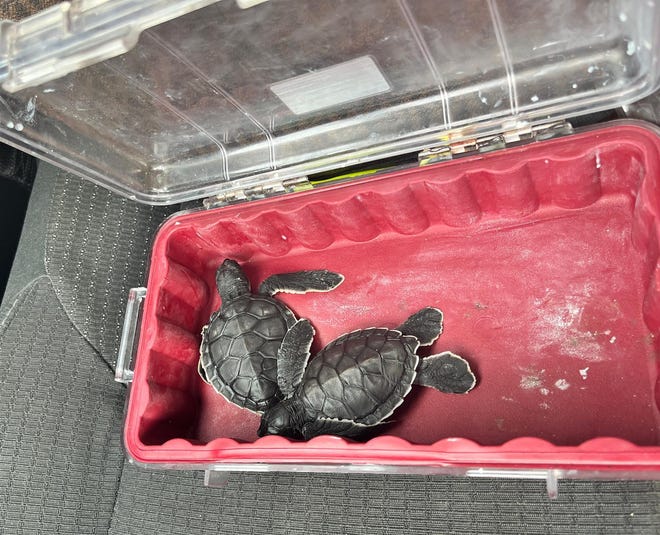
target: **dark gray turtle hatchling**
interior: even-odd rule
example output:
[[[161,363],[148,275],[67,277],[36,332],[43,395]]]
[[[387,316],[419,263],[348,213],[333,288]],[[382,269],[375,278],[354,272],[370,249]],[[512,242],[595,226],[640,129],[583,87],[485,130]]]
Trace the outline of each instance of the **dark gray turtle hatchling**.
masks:
[[[278,359],[278,383],[284,399],[264,412],[258,434],[262,436],[272,434],[308,439],[321,434],[331,434],[353,437],[382,422],[402,403],[414,384],[431,387],[446,393],[466,393],[474,387],[476,380],[467,361],[449,351],[421,359],[416,353],[420,345],[431,345],[442,332],[442,312],[433,308],[426,308],[413,315],[397,329],[371,328],[344,334],[327,345],[307,365],[314,331],[308,320],[299,320],[288,332],[283,341]]]
[[[297,320],[292,311],[272,296],[279,292],[302,293],[313,291],[324,292],[336,288],[343,280],[343,276],[326,270],[304,271],[274,275],[262,282],[256,293],[251,293],[250,284],[242,269],[236,261],[227,258],[217,270],[216,283],[221,299],[221,308],[212,314],[208,325],[203,328],[198,370],[202,379],[228,400],[239,406],[257,412],[262,412],[281,398],[277,380],[277,355],[284,337]]]

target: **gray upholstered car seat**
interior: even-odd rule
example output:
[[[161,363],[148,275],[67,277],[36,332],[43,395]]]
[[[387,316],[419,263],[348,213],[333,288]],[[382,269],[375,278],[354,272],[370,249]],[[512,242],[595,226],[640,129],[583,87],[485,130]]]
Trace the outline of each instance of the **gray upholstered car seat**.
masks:
[[[151,235],[172,209],[151,208],[132,203],[43,163],[38,173],[16,260],[0,315],[0,534],[102,534],[333,533],[656,533],[660,522],[660,484],[653,482],[613,482],[563,481],[558,501],[548,500],[543,482],[442,477],[324,474],[233,474],[224,488],[204,488],[200,473],[144,470],[125,462],[121,433],[125,388],[112,380],[127,289],[143,283]]]

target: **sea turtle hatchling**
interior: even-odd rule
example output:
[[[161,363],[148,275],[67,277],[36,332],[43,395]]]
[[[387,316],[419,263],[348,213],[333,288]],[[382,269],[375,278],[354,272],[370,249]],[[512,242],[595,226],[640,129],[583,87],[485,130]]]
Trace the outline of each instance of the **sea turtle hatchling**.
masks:
[[[273,275],[262,282],[256,293],[252,293],[249,281],[238,263],[231,259],[226,259],[216,271],[216,285],[221,298],[221,308],[211,315],[208,325],[203,327],[198,370],[201,377],[230,402],[255,412],[262,412],[281,398],[277,381],[277,355],[286,332],[295,324],[297,319],[289,308],[272,296],[279,292],[300,293],[329,291],[337,287],[344,279],[342,275],[325,270],[303,271]]]
[[[327,345],[308,363],[314,331],[310,323],[304,319],[298,321],[285,335],[278,357],[278,383],[284,399],[264,412],[258,432],[259,436],[277,434],[306,440],[321,434],[331,434],[353,437],[382,422],[402,403],[414,384],[431,387],[446,393],[466,393],[474,387],[476,380],[467,361],[449,351],[421,359],[416,353],[420,345],[431,345],[442,332],[442,313],[434,308],[425,308],[412,316],[396,330],[384,328],[369,328],[344,334]]]

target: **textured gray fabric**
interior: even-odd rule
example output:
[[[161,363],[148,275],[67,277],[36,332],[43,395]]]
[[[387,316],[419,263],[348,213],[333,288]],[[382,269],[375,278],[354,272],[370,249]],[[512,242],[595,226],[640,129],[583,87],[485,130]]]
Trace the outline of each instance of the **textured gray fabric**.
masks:
[[[650,482],[628,482],[624,483],[573,481],[561,481],[559,500],[548,500],[543,482],[490,479],[477,480],[453,477],[414,477],[404,476],[253,473],[232,475],[225,487],[218,489],[203,488],[201,475],[188,473],[148,472],[128,465],[124,470],[110,534],[117,535],[157,533],[174,535],[279,533],[286,534],[458,533],[547,534],[569,533],[656,534],[660,525],[660,509],[658,505],[658,484]]]
[[[152,237],[159,224],[177,208],[148,207],[127,200],[72,175],[61,171],[52,173],[54,184],[48,216],[45,259],[47,273],[51,278],[60,301],[73,323],[110,365],[114,367],[128,291],[131,287],[144,285],[144,274]]]
[[[39,162],[38,177],[35,181],[32,190],[21,236],[14,260],[12,269],[3,298],[3,310],[11,305],[16,296],[36,278],[46,273],[44,258],[47,218],[50,201],[55,183],[54,177],[58,171],[47,163]]]
[[[0,19],[19,20],[34,14],[51,6],[59,2],[56,0],[6,0],[0,3]]]
[[[107,533],[118,487],[123,460],[120,438],[124,388],[112,382],[108,366],[73,327],[61,307],[47,277],[37,279],[20,294],[0,327],[0,405],[3,409],[0,413],[0,532],[4,534],[86,534]]]

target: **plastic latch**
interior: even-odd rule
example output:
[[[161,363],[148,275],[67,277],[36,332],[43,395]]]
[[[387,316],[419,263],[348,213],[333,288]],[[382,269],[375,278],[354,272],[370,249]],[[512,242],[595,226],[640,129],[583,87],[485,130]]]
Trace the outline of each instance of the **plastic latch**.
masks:
[[[146,288],[142,287],[130,289],[128,297],[124,322],[120,343],[115,372],[115,381],[126,384],[133,380],[133,362],[136,349],[138,335],[137,335],[142,313],[142,305],[146,295]]]
[[[552,469],[527,470],[505,469],[497,469],[479,468],[477,469],[470,469],[465,472],[465,475],[470,477],[487,478],[525,479],[545,480],[547,492],[550,499],[555,499],[558,497],[559,483],[562,473],[560,470]]]
[[[548,470],[546,480],[546,486],[549,499],[557,499],[559,492],[559,483],[558,485],[559,478],[559,474],[557,470]]]
[[[229,472],[224,471],[212,470],[206,470],[204,476],[204,484],[206,487],[215,488],[223,487],[227,484],[229,477]]]
[[[0,84],[5,91],[14,92],[41,84],[126,52],[136,44],[142,31],[218,1],[214,0],[143,0],[80,0],[61,2],[20,21],[3,23],[0,29]]]

